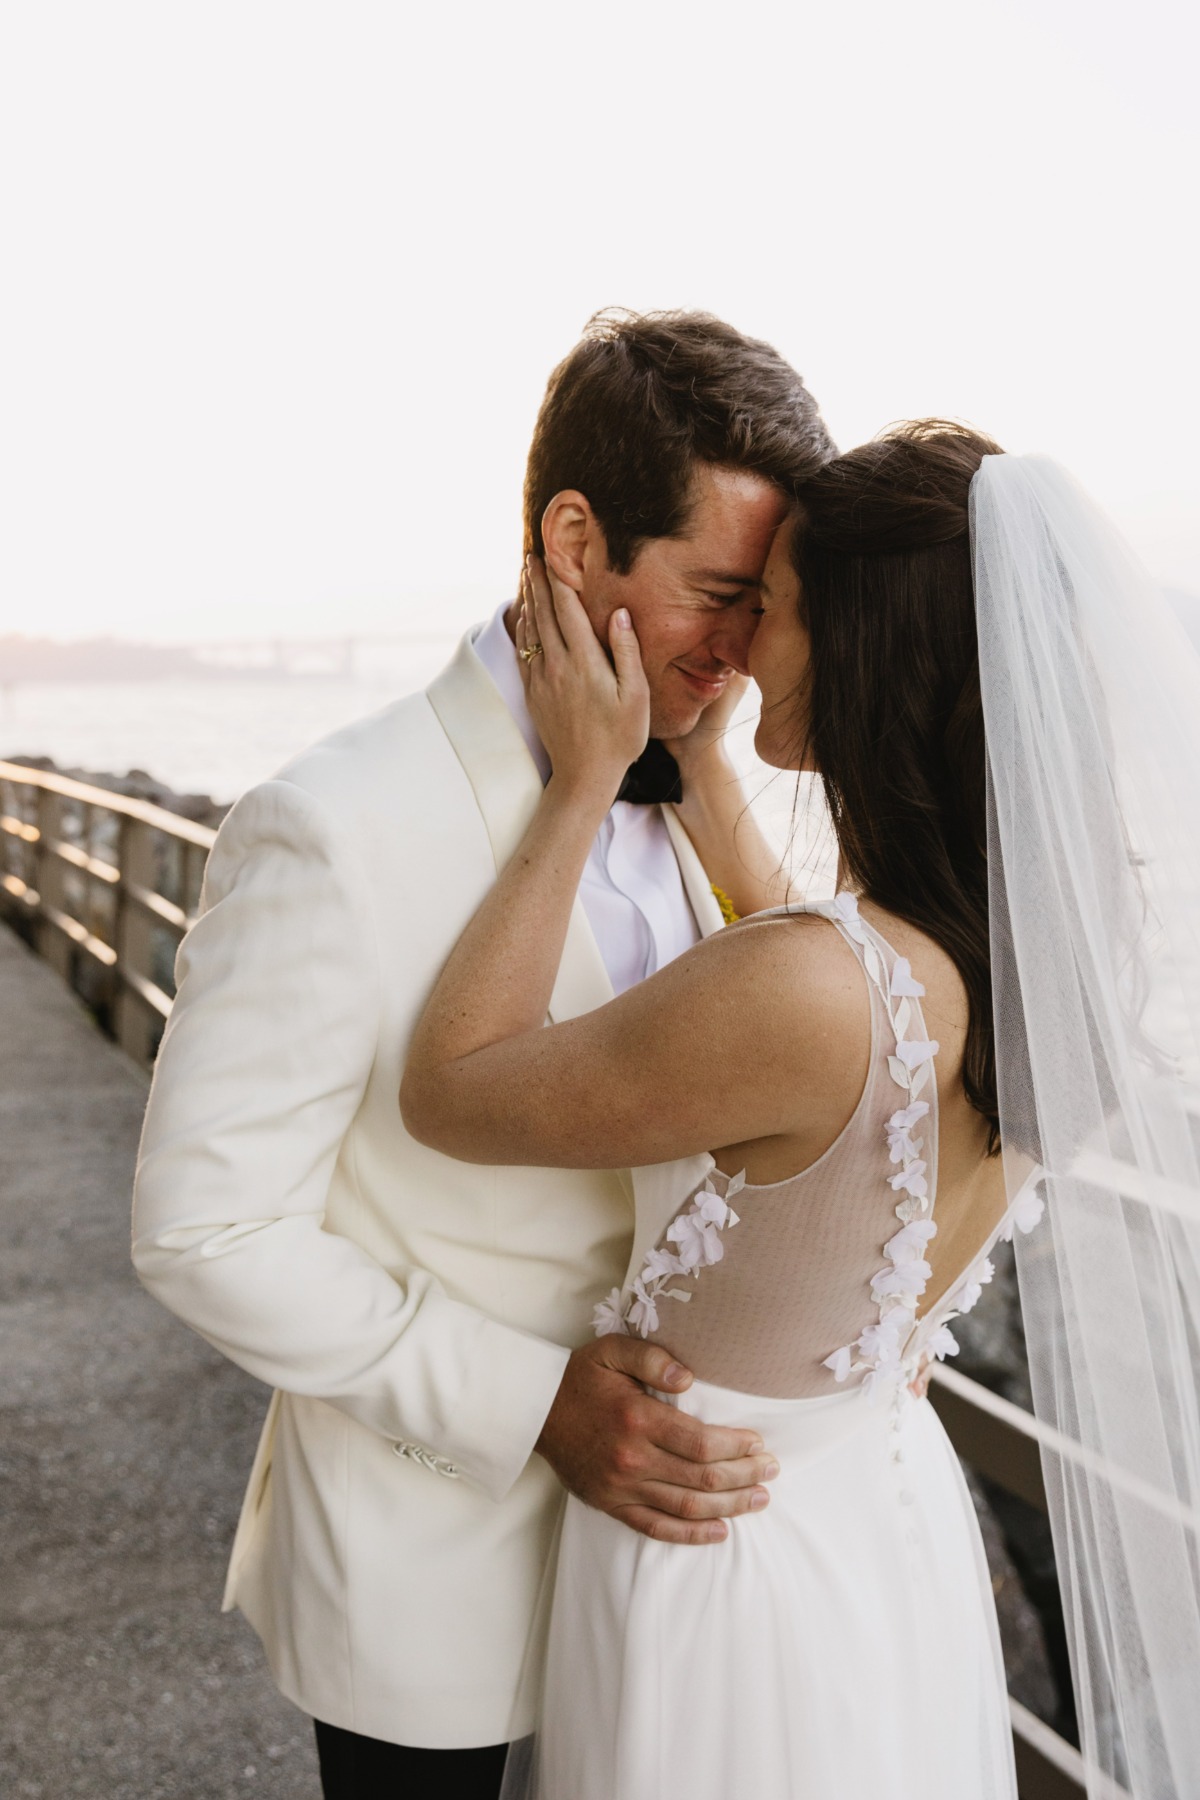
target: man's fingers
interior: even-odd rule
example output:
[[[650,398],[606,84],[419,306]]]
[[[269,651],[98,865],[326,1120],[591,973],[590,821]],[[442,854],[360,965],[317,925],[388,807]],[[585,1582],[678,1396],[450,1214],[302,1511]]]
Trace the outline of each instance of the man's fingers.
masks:
[[[647,1482],[642,1485],[641,1493],[653,1509],[689,1522],[694,1522],[739,1516],[746,1513],[765,1509],[769,1502],[769,1493],[765,1487],[757,1486],[717,1494],[701,1492],[689,1487],[678,1487],[670,1483]]]
[[[660,1402],[663,1417],[653,1416],[651,1423],[652,1439],[658,1448],[687,1462],[705,1464],[729,1462],[759,1455],[764,1449],[763,1440],[756,1431],[708,1425]]]
[[[663,1347],[616,1333],[598,1339],[593,1347],[596,1360],[609,1369],[618,1371],[643,1384],[660,1392],[681,1392],[691,1385],[693,1378],[690,1372],[680,1364]]]
[[[725,1518],[753,1514],[769,1501],[766,1485],[778,1471],[774,1458],[755,1430],[705,1424],[672,1405],[667,1396],[690,1385],[693,1377],[661,1347],[614,1333],[575,1351],[537,1447],[570,1492],[630,1527],[662,1542],[711,1545],[726,1536]]]
[[[698,1463],[676,1458],[659,1451],[647,1465],[646,1481],[707,1494],[726,1495],[741,1490],[749,1490],[774,1479],[778,1472],[778,1464],[769,1453],[722,1462]]]
[[[610,1516],[641,1534],[659,1541],[683,1545],[711,1545],[723,1541],[728,1534],[728,1526],[720,1520],[690,1522],[647,1506],[632,1505],[615,1508]]]

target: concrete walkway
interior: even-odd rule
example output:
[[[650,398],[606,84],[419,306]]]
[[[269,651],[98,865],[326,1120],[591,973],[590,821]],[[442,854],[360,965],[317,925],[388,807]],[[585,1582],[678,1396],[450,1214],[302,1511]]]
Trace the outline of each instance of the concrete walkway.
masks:
[[[129,1194],[147,1084],[52,972],[0,924],[0,1796],[8,1800],[230,1800],[249,1794],[279,1800],[320,1800],[310,1723],[275,1693],[254,1636],[240,1616],[218,1614],[224,1565],[267,1393],[159,1308],[139,1287],[129,1265]]]

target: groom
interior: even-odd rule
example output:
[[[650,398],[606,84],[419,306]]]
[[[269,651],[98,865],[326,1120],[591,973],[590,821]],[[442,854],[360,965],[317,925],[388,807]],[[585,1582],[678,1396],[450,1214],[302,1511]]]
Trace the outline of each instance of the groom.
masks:
[[[224,1605],[240,1607],[260,1634],[279,1688],[315,1718],[325,1796],[353,1800],[433,1794],[496,1796],[507,1742],[531,1728],[520,1676],[537,1653],[536,1602],[563,1485],[637,1529],[682,1542],[703,1542],[705,1521],[741,1510],[765,1463],[753,1434],[703,1427],[643,1393],[681,1384],[664,1351],[620,1336],[588,1341],[592,1303],[625,1276],[635,1184],[687,1192],[690,1165],[617,1172],[487,1168],[455,1163],[408,1138],[396,1103],[407,1041],[442,962],[523,833],[550,768],[526,709],[508,609],[468,636],[432,686],[323,741],[241,799],[223,824],[207,869],[202,915],[180,950],[178,996],[162,1045],[147,1114],[135,1194],[134,1261],[147,1288],[222,1351],[274,1389],[233,1547]],[[812,398],[778,353],[704,314],[600,315],[551,378],[533,437],[525,486],[525,549],[547,556],[579,592],[599,633],[617,605],[630,609],[649,679],[655,737],[685,737],[747,662],[758,579],[791,483],[834,453]],[[636,766],[592,847],[549,1010],[556,1021],[590,1010],[653,972],[722,922],[712,891],[669,802],[673,765],[654,750]]]

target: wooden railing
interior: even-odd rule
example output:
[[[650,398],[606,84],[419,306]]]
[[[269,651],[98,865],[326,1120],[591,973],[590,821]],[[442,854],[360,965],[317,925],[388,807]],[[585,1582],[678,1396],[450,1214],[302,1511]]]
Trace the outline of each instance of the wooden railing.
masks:
[[[197,911],[204,865],[216,833],[152,804],[18,764],[0,762],[0,907],[94,1009],[125,1050],[144,1068],[152,1063],[174,997],[174,952]]]
[[[0,906],[97,1012],[123,1047],[144,1067],[151,1066],[174,995],[174,954],[198,907],[204,864],[216,833],[158,807],[22,765],[0,762]],[[1039,1447],[1047,1432],[1033,1416],[951,1369],[938,1367],[929,1394],[957,1450],[978,1473],[1043,1512],[1047,1509]],[[1088,1790],[1080,1754],[1017,1701],[1010,1700],[1021,1800],[1082,1800]],[[1097,1789],[1115,1800],[1128,1800],[1119,1790],[1102,1781]]]

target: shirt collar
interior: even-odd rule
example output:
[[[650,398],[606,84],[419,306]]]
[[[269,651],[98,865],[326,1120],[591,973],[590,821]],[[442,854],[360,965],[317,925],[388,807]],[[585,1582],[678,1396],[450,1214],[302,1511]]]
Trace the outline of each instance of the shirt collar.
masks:
[[[497,687],[524,739],[544,784],[550,779],[551,763],[528,709],[516,648],[508,634],[503,618],[512,602],[504,601],[489,622],[480,628],[472,643],[475,652]]]

